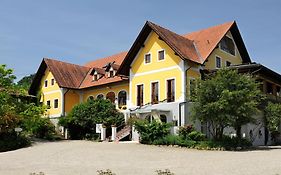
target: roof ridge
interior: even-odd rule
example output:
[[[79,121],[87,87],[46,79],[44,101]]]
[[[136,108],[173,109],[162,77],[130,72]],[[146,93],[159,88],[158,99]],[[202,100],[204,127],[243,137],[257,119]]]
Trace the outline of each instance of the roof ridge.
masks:
[[[104,57],[93,60],[88,62],[84,64],[85,67],[89,67],[87,66],[85,66],[93,62],[98,61],[105,59],[109,59],[107,58],[112,57],[123,54],[128,53],[128,51],[121,51],[121,52],[114,54]]]
[[[47,61],[49,60],[52,61],[60,62],[65,64],[74,65],[72,66],[77,66],[85,68],[89,68],[88,67],[81,65],[67,62],[58,60],[53,58],[43,58],[44,61],[48,60]]]

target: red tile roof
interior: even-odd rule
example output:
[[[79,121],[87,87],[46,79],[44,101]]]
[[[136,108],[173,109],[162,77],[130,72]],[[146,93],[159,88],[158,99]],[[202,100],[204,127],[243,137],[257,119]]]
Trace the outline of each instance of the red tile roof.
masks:
[[[229,22],[219,25],[205,29],[190,33],[183,35],[186,38],[193,41],[195,44],[198,51],[203,59],[201,63],[203,63],[208,57],[212,52],[224,36],[230,29],[231,27],[235,22],[233,21],[231,22]]]

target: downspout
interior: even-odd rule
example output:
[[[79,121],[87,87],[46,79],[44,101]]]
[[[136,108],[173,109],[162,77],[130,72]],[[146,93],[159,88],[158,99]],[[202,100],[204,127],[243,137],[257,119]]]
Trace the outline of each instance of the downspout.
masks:
[[[182,115],[182,110],[181,106],[186,104],[187,103],[186,100],[187,99],[186,96],[187,92],[185,91],[184,97],[184,101],[180,103],[179,104],[179,117],[178,126],[181,126],[182,117],[181,113]],[[187,71],[192,68],[191,67],[190,65],[184,72],[184,79],[183,84],[184,82],[184,87],[186,90],[187,84]]]

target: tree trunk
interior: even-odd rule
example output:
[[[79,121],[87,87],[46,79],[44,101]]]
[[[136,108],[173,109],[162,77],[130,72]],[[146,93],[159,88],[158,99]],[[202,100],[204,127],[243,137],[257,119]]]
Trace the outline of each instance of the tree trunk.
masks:
[[[241,133],[241,126],[238,126],[234,129],[236,129],[236,134],[237,138],[241,139],[242,138]]]

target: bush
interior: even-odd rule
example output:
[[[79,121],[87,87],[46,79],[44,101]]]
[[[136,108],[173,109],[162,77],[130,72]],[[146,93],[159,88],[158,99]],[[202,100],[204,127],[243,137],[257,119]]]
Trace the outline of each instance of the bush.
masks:
[[[202,133],[197,131],[192,131],[192,132],[188,134],[188,138],[189,138],[194,141],[204,141],[206,138],[205,134]]]
[[[55,134],[56,134],[55,129],[55,127],[51,122],[49,118],[42,118],[42,116],[44,116],[46,111],[46,107],[44,106],[37,106],[33,103],[27,105],[27,109],[20,113],[22,117],[21,127],[22,127],[25,133],[31,136],[39,138],[52,140]]]
[[[195,130],[193,126],[194,125],[186,125],[184,126],[179,128],[179,136],[180,136],[186,139],[189,139],[188,134],[189,134],[193,131]]]
[[[0,136],[0,152],[9,151],[25,147],[29,146],[31,144],[30,140],[26,137],[22,135],[18,135],[14,132],[9,132],[11,133],[1,133]]]
[[[110,128],[112,124],[118,126],[124,123],[124,116],[116,110],[115,106],[109,100],[99,99],[91,100],[84,103],[79,104],[75,106],[69,114],[65,117],[61,117],[59,121],[60,125],[68,128],[70,139],[94,139],[98,137],[95,130],[96,124],[101,123],[108,128]]]
[[[155,121],[153,121],[150,123],[146,120],[139,120],[135,122],[135,129],[139,132],[140,136],[140,141],[141,143],[152,144],[155,140],[163,138],[169,134],[171,125],[170,123],[163,123]]]

